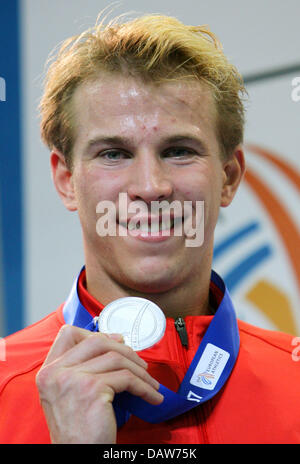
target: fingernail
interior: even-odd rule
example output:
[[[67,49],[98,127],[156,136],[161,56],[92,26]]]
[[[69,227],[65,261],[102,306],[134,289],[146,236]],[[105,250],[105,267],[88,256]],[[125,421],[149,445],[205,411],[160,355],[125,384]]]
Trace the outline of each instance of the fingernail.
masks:
[[[154,388],[157,390],[159,389],[160,385],[160,383],[155,379],[153,379]]]

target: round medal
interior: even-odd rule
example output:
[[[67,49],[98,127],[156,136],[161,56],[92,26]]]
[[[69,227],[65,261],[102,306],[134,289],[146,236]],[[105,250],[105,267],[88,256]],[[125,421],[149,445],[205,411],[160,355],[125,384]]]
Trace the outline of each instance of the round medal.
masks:
[[[136,351],[140,351],[152,346],[160,340],[164,334],[166,326],[166,319],[164,314],[160,308],[154,303],[146,299],[138,297],[125,297],[116,300],[108,304],[101,312],[98,321],[98,331],[104,333],[119,333],[123,335],[125,344],[129,346]]]

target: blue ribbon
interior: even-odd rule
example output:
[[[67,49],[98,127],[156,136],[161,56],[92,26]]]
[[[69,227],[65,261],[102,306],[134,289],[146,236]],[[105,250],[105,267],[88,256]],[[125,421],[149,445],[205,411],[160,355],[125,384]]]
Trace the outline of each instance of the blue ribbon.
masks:
[[[223,281],[213,270],[210,278],[222,291],[224,296],[202,340],[190,366],[177,392],[172,391],[163,385],[159,386],[159,392],[165,397],[161,405],[152,405],[128,392],[124,392],[116,395],[113,403],[118,427],[122,426],[129,418],[133,414],[143,420],[152,423],[157,423],[165,421],[184,413],[215,396],[221,389],[229,377],[238,356],[240,343],[239,333],[235,311],[227,289]],[[80,302],[77,289],[79,275],[74,283],[69,297],[64,306],[64,316],[67,323],[93,331],[98,331],[97,324]]]

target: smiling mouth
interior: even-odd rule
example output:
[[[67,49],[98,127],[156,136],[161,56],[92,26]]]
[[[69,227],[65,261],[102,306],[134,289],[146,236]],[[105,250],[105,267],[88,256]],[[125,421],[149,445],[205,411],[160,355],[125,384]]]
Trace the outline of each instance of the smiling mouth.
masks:
[[[181,216],[176,218],[172,217],[165,218],[161,217],[154,217],[145,218],[133,217],[126,222],[121,222],[118,224],[127,229],[129,233],[132,232],[151,235],[155,235],[161,233],[170,233],[177,227],[182,225],[183,220]]]

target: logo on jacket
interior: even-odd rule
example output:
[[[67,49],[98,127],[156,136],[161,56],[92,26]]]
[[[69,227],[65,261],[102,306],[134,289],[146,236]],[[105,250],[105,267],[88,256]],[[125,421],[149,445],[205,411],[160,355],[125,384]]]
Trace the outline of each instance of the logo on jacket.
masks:
[[[215,375],[205,372],[202,373],[198,374],[198,380],[199,384],[201,382],[205,384],[206,385],[210,385],[212,384],[212,380],[210,380],[215,378]]]
[[[207,344],[195,369],[190,381],[191,384],[199,388],[210,390],[214,389],[218,381],[224,370],[230,355],[228,352],[217,346],[211,343],[207,343]]]

